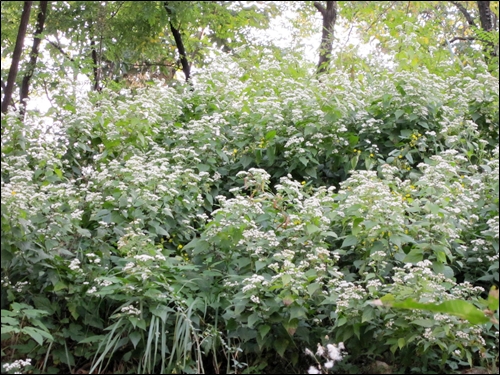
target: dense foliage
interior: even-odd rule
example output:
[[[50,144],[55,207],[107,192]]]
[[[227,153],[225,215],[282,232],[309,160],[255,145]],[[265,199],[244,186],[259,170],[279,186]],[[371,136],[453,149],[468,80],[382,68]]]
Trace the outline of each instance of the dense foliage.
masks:
[[[3,285],[10,308],[2,311],[2,333],[8,335],[9,348],[4,355],[35,358],[39,370],[52,372],[63,363],[73,370],[91,362],[93,371],[110,366],[117,371],[161,372],[271,371],[278,357],[279,369],[303,371],[308,361],[303,350],[321,344],[343,342],[349,355],[342,363],[353,371],[374,359],[382,359],[398,369],[451,371],[467,364],[491,367],[498,361],[498,323],[472,324],[456,316],[412,310],[395,311],[371,303],[386,294],[435,303],[457,299],[473,301],[479,308],[490,286],[498,283],[498,81],[490,75],[470,69],[446,79],[427,73],[373,71],[356,80],[339,71],[316,80],[295,64],[274,62],[246,70],[221,55],[211,70],[198,74],[194,88],[154,85],[136,91],[104,92],[65,106],[60,122],[42,131],[32,116],[25,127],[14,114],[3,117],[2,160],[2,255]],[[233,67],[229,73],[222,68],[230,63]]]

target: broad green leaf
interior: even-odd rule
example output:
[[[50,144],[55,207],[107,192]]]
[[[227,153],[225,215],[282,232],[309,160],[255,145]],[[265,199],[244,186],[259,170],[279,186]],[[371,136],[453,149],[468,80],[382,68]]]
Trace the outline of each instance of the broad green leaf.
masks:
[[[399,349],[402,349],[405,345],[406,343],[404,338],[399,338],[398,341],[398,345]]]
[[[49,333],[40,329],[33,327],[24,327],[21,331],[28,334],[31,338],[33,338],[39,345],[43,345],[44,338],[49,340],[52,341],[54,340],[53,336]]]
[[[321,286],[319,283],[312,283],[307,286],[308,293],[311,297],[319,288],[320,290]]]
[[[307,224],[306,226],[306,230],[307,234],[312,234],[317,232],[320,231],[320,228],[313,224]]]
[[[416,320],[412,320],[411,323],[417,325],[428,328],[431,327],[435,326],[435,322],[431,320],[427,319],[414,319]]]
[[[263,325],[259,325],[258,330],[261,337],[262,338],[263,338],[267,335],[271,328],[271,326],[266,324],[261,324]]]
[[[403,261],[406,263],[412,263],[414,264],[419,262],[423,260],[423,251],[420,249],[413,249],[407,254]]]
[[[354,235],[348,235],[344,240],[341,247],[343,248],[345,247],[356,246],[358,242],[358,240],[356,236]]]
[[[371,321],[374,317],[374,311],[371,307],[367,306],[366,306],[363,311],[361,322],[363,323],[369,321]]]
[[[274,348],[279,355],[283,358],[284,358],[284,354],[288,346],[289,342],[287,339],[281,338],[279,338],[274,341]]]
[[[271,140],[275,137],[277,133],[276,130],[272,130],[268,132],[267,132],[265,136],[266,141],[267,140]]]
[[[249,328],[253,328],[253,327],[257,321],[261,320],[261,319],[258,313],[254,312],[248,317],[247,324]]]
[[[134,347],[135,349],[137,346],[137,345],[141,339],[142,338],[140,333],[138,331],[134,331],[130,333],[129,334],[128,336]]]
[[[362,227],[360,224],[363,222],[364,218],[356,218],[353,220],[352,229],[352,234],[355,236],[357,236],[362,228]]]
[[[304,307],[293,304],[289,309],[290,315],[290,319],[301,318],[306,317],[307,310]]]
[[[468,320],[472,324],[482,324],[488,322],[489,320],[485,313],[477,308],[469,302],[462,300],[452,300],[443,302],[439,304],[427,303],[428,304],[416,302],[414,299],[407,299],[401,302],[395,301],[394,296],[388,294],[380,299],[383,304],[395,308],[414,309],[423,310],[448,314],[460,317],[460,318]],[[418,321],[418,324],[423,325],[422,321]]]

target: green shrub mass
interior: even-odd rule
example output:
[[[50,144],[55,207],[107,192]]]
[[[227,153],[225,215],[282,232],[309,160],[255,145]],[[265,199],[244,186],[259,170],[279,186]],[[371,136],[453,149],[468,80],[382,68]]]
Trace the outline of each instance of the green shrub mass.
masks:
[[[30,113],[23,125],[14,114],[2,115],[1,196],[2,306],[2,363],[29,358],[32,363],[18,362],[4,371],[22,367],[34,372],[53,373],[79,370],[139,373],[237,373],[327,371],[367,373],[372,363],[386,364],[394,373],[453,372],[472,366],[494,372],[498,363],[498,304],[486,300],[491,287],[498,284],[499,216],[498,79],[467,66],[461,73],[436,76],[423,70],[414,72],[373,70],[356,77],[338,70],[315,79],[300,62],[262,62],[258,67],[222,56],[193,79],[193,86],[167,86],[157,83],[132,91],[104,91],[73,102],[61,98],[52,125],[44,125],[42,117]],[[477,319],[459,307],[441,312],[435,309],[395,308],[409,300],[432,307],[448,301],[458,301],[469,307]],[[332,359],[316,368],[314,357]]]

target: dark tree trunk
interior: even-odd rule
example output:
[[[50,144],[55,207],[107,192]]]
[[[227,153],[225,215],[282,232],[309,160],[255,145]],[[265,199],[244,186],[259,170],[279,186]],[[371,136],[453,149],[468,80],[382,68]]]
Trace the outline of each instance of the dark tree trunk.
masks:
[[[15,46],[13,54],[12,61],[9,71],[7,82],[4,92],[4,97],[1,105],[1,109],[2,113],[6,113],[9,105],[11,103],[15,82],[17,75],[19,67],[20,58],[22,53],[23,46],[30,15],[32,5],[32,1],[25,1],[18,32]]]
[[[35,68],[38,56],[39,46],[41,42],[41,34],[43,30],[45,22],[48,4],[48,1],[40,1],[40,7],[37,18],[36,31],[35,29],[34,39],[29,62],[28,69],[24,75],[21,87],[20,93],[20,97],[21,107],[20,106],[21,115],[23,118],[26,108],[26,99],[28,99],[30,82]]]
[[[490,7],[490,1],[477,1],[481,27],[482,30],[489,33],[493,31],[493,16]],[[488,38],[482,41],[485,43],[484,49],[486,61],[489,63],[491,60],[497,56],[496,48],[492,39]]]
[[[93,65],[93,69],[94,85],[93,87],[94,91],[99,91],[101,90],[100,83],[100,69],[98,55],[96,49],[96,44],[94,40],[92,40],[90,44],[91,46],[91,54]]]
[[[186,52],[183,43],[180,31],[179,29],[174,27],[171,19],[170,22],[170,28],[172,33],[180,56],[180,60],[185,77],[186,82],[189,82],[190,74],[190,65],[188,61]],[[168,5],[168,1],[164,1],[164,6],[167,12],[170,17],[172,16],[172,12]]]
[[[336,22],[337,14],[337,1],[326,1],[326,8],[319,2],[315,1],[314,5],[322,15],[323,19],[322,37],[321,42],[320,49],[320,53],[318,65],[318,73],[321,73],[327,71],[331,56],[334,31],[334,27]]]
[[[477,4],[479,12],[481,27],[484,31],[491,31],[492,29],[492,16],[490,8],[490,1],[477,1]]]

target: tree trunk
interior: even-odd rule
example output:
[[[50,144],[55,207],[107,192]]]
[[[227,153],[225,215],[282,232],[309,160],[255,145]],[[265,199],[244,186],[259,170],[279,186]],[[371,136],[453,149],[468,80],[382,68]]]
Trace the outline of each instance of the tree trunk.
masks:
[[[98,57],[96,49],[96,44],[94,40],[92,39],[90,43],[91,47],[91,54],[93,65],[93,69],[94,85],[93,87],[94,91],[99,91],[101,90],[100,83],[100,66]]]
[[[337,14],[337,1],[326,1],[326,9],[321,3],[316,1],[314,5],[322,15],[323,19],[322,37],[321,42],[320,49],[320,53],[318,65],[318,73],[322,73],[327,71],[331,56],[334,31],[334,27],[336,22]]]
[[[493,24],[492,13],[490,7],[490,1],[477,1],[477,5],[479,13],[481,28],[484,32],[491,33],[493,30]],[[484,49],[485,57],[488,64],[493,58],[497,56],[493,40],[489,38],[482,39],[485,44]]]
[[[19,67],[20,58],[22,53],[23,46],[30,15],[32,5],[32,1],[25,1],[15,45],[11,65],[9,71],[7,82],[4,92],[4,97],[1,105],[1,109],[2,113],[6,113],[9,105],[11,101],[15,83]]]
[[[491,31],[492,29],[492,17],[490,7],[490,1],[477,1],[477,4],[479,12],[481,27],[484,31]]]
[[[182,67],[182,69],[185,75],[185,81],[189,83],[190,73],[190,65],[188,61],[187,56],[180,32],[181,31],[173,26],[172,20],[169,21],[171,31],[174,37],[175,42],[180,56],[180,60]],[[170,17],[172,16],[172,12],[168,5],[168,1],[164,1],[164,6],[167,12]]]
[[[20,100],[21,104],[20,109],[21,113],[21,117],[23,117],[26,110],[26,99],[28,99],[30,82],[32,76],[35,68],[38,56],[39,46],[41,42],[41,34],[43,30],[45,22],[48,4],[48,1],[40,1],[40,7],[37,18],[37,22],[34,37],[28,68],[23,78],[20,93]]]

